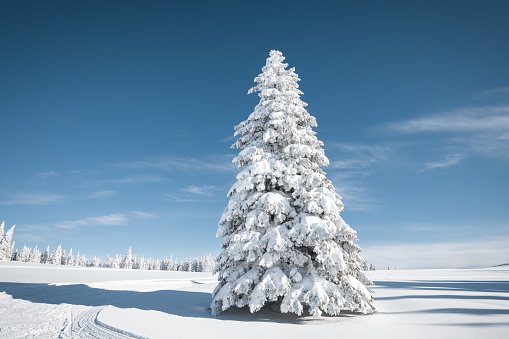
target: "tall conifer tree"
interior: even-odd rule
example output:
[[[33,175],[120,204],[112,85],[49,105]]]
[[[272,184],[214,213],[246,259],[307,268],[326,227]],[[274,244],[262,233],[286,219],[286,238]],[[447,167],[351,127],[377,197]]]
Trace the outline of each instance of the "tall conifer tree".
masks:
[[[299,79],[293,68],[288,69],[281,51],[271,51],[261,74],[254,79],[257,84],[248,93],[259,92],[260,101],[252,114],[235,128],[235,135],[241,137],[231,146],[242,150],[233,161],[242,169],[228,194],[231,198],[220,220],[217,236],[223,238],[222,251],[218,257],[216,267],[219,283],[213,293],[212,313],[216,315],[232,306],[242,307],[248,306],[251,312],[256,312],[268,303],[283,312],[292,312],[300,315],[306,308],[312,316],[319,316],[324,312],[333,315],[339,314],[341,310],[369,313],[374,312],[372,292],[365,286],[371,283],[361,271],[367,262],[359,256],[360,248],[354,242],[357,238],[356,232],[345,223],[340,214],[343,209],[342,200],[321,168],[330,164],[322,149],[323,143],[317,139],[312,128],[317,126],[316,121],[306,110],[307,104],[300,100]]]

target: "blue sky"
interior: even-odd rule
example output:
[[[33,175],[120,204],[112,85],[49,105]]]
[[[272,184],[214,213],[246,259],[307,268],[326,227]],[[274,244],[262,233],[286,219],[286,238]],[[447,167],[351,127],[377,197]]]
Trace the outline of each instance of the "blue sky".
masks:
[[[3,1],[0,10],[0,112],[1,116],[0,219],[16,225],[16,246],[62,247],[85,253],[88,257],[124,254],[131,245],[136,254],[161,258],[171,255],[183,258],[219,252],[220,239],[215,238],[217,223],[228,200],[226,194],[238,171],[231,161],[238,151],[229,149],[233,141],[233,126],[246,119],[258,101],[258,96],[246,94],[272,48],[281,50],[300,78],[308,111],[318,119],[317,133],[332,164],[326,171],[345,203],[344,219],[358,232],[365,257],[379,266],[418,267],[476,267],[509,262],[509,98],[509,7],[505,1],[349,2],[336,1],[315,3],[298,1],[214,2],[179,4],[167,1],[73,1],[34,2]]]

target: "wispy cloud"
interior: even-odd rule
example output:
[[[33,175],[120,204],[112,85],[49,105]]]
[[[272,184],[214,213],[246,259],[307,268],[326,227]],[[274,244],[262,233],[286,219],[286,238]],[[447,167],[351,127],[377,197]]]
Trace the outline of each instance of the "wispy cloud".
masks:
[[[100,191],[94,192],[84,197],[87,199],[99,199],[109,197],[115,195],[116,193],[115,191],[107,190],[104,190]]]
[[[144,174],[140,175],[128,175],[120,178],[114,179],[110,179],[94,180],[90,183],[97,184],[129,184],[152,183],[166,183],[170,181],[170,179],[159,175],[151,174]]]
[[[371,261],[379,268],[384,268],[388,265],[392,268],[396,267],[401,268],[462,268],[489,267],[499,264],[506,263],[509,259],[509,249],[506,244],[509,243],[509,236],[503,236],[503,237],[480,239],[468,242],[456,242],[404,244],[391,245],[387,244],[375,246],[363,246],[363,255],[366,260]]]
[[[232,142],[238,138],[233,134],[229,136],[222,139],[221,142]]]
[[[330,159],[331,164],[329,168],[342,170],[342,172],[347,173],[351,172],[357,176],[360,174],[366,175],[370,175],[374,167],[388,164],[393,161],[396,156],[397,145],[388,143],[382,144],[341,143],[332,144],[333,152],[338,153],[335,157]]]
[[[439,161],[426,163],[420,172],[436,169],[444,168],[449,167],[456,165],[462,161],[465,157],[464,154],[451,154],[444,157]]]
[[[210,185],[205,185],[199,186],[191,185],[180,189],[180,193],[169,193],[165,195],[165,198],[170,201],[180,203],[203,203],[205,200],[209,203],[223,201],[224,196],[225,197],[228,190],[227,188]]]
[[[509,99],[509,87],[500,87],[498,88],[490,89],[480,92],[474,97],[478,100],[491,100],[489,101],[497,100],[501,100],[499,99],[505,100]]]
[[[428,162],[424,165],[425,170],[435,169],[452,166],[471,155],[479,155],[484,157],[509,158],[509,105],[504,106],[489,106],[466,108],[420,118],[392,123],[379,126],[379,130],[398,135],[434,134],[435,143],[432,149],[440,160]]]
[[[182,192],[192,194],[204,196],[212,196],[217,189],[217,187],[215,186],[206,185],[202,186],[194,186],[192,185],[181,189]]]
[[[58,228],[73,229],[78,227],[89,226],[117,226],[125,224],[129,220],[125,215],[120,213],[121,214],[112,214],[95,217],[92,217],[79,220],[69,221],[63,221],[55,224],[54,226]]]
[[[13,195],[7,200],[0,201],[0,204],[7,205],[48,205],[60,201],[64,198],[62,195],[42,193],[22,193]]]
[[[383,167],[394,166],[393,163],[402,163],[395,161],[398,157],[397,153],[398,145],[389,143],[381,144],[343,143],[330,144],[330,151],[333,155],[329,157],[331,165],[326,169],[332,182],[336,189],[336,192],[342,196],[345,207],[345,211],[370,211],[376,209],[379,204],[373,196],[364,180]]]
[[[236,166],[231,163],[232,155],[213,155],[202,157],[204,158],[190,157],[166,156],[147,158],[143,160],[117,164],[113,166],[128,169],[153,169],[163,171],[179,170],[184,171],[192,170],[199,171],[216,171],[220,172],[231,171],[236,171]]]
[[[415,133],[436,132],[507,132],[509,129],[509,106],[486,106],[480,107],[466,108],[444,113],[421,118],[387,124],[379,128],[392,132],[411,134]]]
[[[137,217],[141,219],[152,219],[157,217],[156,214],[146,212],[138,211],[132,211],[133,214]]]
[[[41,172],[36,174],[43,179],[46,179],[52,177],[60,176],[62,174],[51,171],[47,171],[45,172]]]
[[[336,191],[341,197],[345,208],[345,212],[352,211],[371,211],[376,209],[379,204],[376,199],[373,198],[370,191],[362,181],[350,178],[343,180],[341,179],[341,175],[334,175],[330,178],[334,186]]]

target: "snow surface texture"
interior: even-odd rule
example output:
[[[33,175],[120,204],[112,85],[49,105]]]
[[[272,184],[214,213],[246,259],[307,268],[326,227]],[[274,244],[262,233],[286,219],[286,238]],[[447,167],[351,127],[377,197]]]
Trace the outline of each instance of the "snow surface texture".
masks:
[[[312,127],[317,127],[316,120],[306,111],[307,104],[300,100],[299,79],[293,68],[288,69],[281,52],[272,50],[260,76],[255,78],[256,86],[250,89],[248,93],[259,92],[260,101],[252,114],[235,128],[238,139],[232,147],[242,149],[234,161],[242,169],[229,193],[231,198],[220,221],[217,236],[224,238],[221,246],[223,250],[217,259],[218,286],[213,293],[212,314],[217,315],[233,306],[241,307],[248,306],[252,314],[268,304],[284,313],[294,313],[300,315],[306,310],[317,318],[324,312],[330,315],[338,315],[342,309],[366,314],[374,312],[373,299],[367,285],[372,284],[361,270],[367,263],[359,256],[360,248],[354,243],[358,235],[341,219],[340,212],[344,209],[341,199],[321,168],[330,164]]]
[[[125,270],[71,267],[0,261],[0,338],[195,338],[262,338],[268,336],[278,338],[448,338],[494,338],[509,338],[509,266],[486,269],[458,270],[407,270],[373,271],[366,273],[375,283],[377,313],[369,315],[360,315],[344,312],[338,317],[323,317],[316,319],[311,317],[277,313],[264,308],[252,315],[249,310],[232,308],[215,317],[211,315],[208,306],[217,279],[208,273]]]

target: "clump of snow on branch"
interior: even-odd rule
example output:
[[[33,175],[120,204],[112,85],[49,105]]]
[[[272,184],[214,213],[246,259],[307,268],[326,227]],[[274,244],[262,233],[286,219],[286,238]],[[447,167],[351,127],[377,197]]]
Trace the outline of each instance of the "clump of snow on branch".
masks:
[[[248,93],[258,92],[260,101],[248,118],[235,127],[235,135],[240,137],[231,147],[242,149],[232,161],[240,167],[237,180],[228,193],[231,198],[220,220],[217,235],[223,239],[215,270],[218,274],[219,283],[213,293],[212,312],[215,316],[232,306],[241,307],[248,306],[251,312],[255,312],[270,303],[282,312],[302,314],[305,309],[316,318],[324,312],[335,316],[342,310],[369,313],[374,312],[372,293],[366,286],[371,283],[361,270],[366,268],[366,261],[359,256],[360,248],[353,242],[357,240],[357,234],[342,218],[343,202],[321,168],[330,164],[312,127],[317,127],[316,119],[306,111],[307,104],[300,99],[299,79],[293,67],[288,69],[281,51],[271,51],[261,74],[254,79],[257,84]]]

